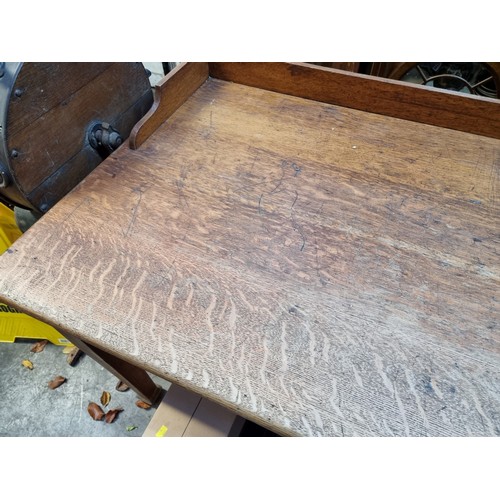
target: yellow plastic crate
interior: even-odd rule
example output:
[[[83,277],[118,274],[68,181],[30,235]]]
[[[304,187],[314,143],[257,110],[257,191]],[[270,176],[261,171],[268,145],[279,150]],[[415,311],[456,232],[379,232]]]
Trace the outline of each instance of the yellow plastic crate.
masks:
[[[4,304],[0,303],[0,342],[13,342],[17,339],[23,338],[32,339],[45,339],[56,345],[62,345],[66,346],[73,345],[54,328],[28,315],[19,312],[15,309]]]
[[[0,303],[0,342],[14,342],[17,338],[40,339],[47,340],[54,344],[67,346],[72,344],[59,333],[56,329],[5,304]],[[14,212],[0,202],[0,255],[4,252],[11,246],[14,241],[22,235],[16,224]]]

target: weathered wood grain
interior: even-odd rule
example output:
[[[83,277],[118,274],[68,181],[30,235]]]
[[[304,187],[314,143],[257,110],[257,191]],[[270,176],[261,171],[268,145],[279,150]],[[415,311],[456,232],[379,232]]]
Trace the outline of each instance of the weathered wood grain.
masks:
[[[320,70],[312,65],[304,63],[210,63],[210,73],[212,77],[332,104],[375,113],[492,137],[500,139],[500,100],[464,94],[426,87],[420,85],[364,75],[357,75],[336,69],[324,68]]]
[[[25,234],[0,261],[0,299],[125,360],[187,388],[281,434],[319,436],[471,436],[500,436],[499,235],[498,179],[500,156],[498,140],[358,111],[212,79],[205,82],[137,151],[121,147]]]

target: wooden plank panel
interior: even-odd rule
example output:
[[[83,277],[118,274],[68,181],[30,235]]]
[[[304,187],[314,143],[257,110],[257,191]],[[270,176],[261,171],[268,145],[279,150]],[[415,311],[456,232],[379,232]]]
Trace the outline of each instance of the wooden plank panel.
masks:
[[[337,105],[438,126],[496,138],[500,138],[500,100],[476,96],[470,96],[422,86],[364,75],[357,75],[339,70],[318,67],[304,63],[210,63],[210,76],[216,78]]]
[[[12,97],[9,106],[9,111],[7,129],[10,135],[14,135],[27,126],[38,120],[41,116],[60,104],[64,96],[71,96],[107,69],[112,63],[67,63],[24,62],[15,84],[15,90],[20,90],[23,94],[19,97]]]
[[[126,64],[114,63],[74,94],[65,102],[61,102],[17,133],[9,134],[7,140],[9,149],[17,149],[18,157],[10,159],[18,183],[25,193],[29,193],[61,166],[83,149],[87,143],[87,131],[93,121],[106,121],[113,125],[116,116],[126,112],[132,103],[145,93],[151,93],[145,74]]]
[[[102,160],[100,154],[89,144],[87,144],[64,164],[47,178],[30,193],[26,197],[33,206],[38,208],[43,207],[40,211],[44,212],[50,208],[90,173]],[[120,115],[115,115],[114,120],[113,127],[118,130],[122,131],[131,130],[137,120],[137,116],[143,116],[151,106],[152,98],[150,94],[146,94],[129,108]],[[127,147],[126,142],[120,147]]]
[[[500,435],[499,421],[500,351],[498,289],[500,284],[498,218],[498,140],[333,106],[211,79],[201,86],[139,150],[120,148],[0,257],[0,299],[79,338],[197,393],[282,435],[337,436],[444,435]]]
[[[83,148],[74,156],[57,170],[48,177],[30,193],[26,197],[33,206],[38,208],[40,212],[44,213],[49,209],[63,196],[67,193],[87,176],[102,160],[102,159],[95,149],[89,145]]]

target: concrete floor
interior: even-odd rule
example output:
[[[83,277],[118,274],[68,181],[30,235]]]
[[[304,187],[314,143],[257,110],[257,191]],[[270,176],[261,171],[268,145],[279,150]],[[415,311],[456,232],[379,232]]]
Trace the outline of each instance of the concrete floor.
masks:
[[[49,343],[41,353],[29,352],[35,341],[17,341],[13,343],[0,343],[0,436],[31,437],[136,437],[141,436],[155,411],[155,407],[145,410],[136,406],[137,396],[132,390],[120,392],[115,389],[118,379],[89,357],[83,354],[74,366],[69,366],[62,348]],[[108,424],[103,421],[94,421],[87,412],[88,402],[95,402],[101,406],[100,399],[103,390],[111,393],[111,401],[103,411],[119,407],[124,408],[113,423]],[[48,387],[48,382],[60,374],[68,380],[59,387],[53,390]],[[166,390],[170,386],[168,382],[153,376],[154,380]],[[21,364],[25,358],[33,362],[34,370],[29,370]],[[131,426],[135,426],[135,430],[126,430]]]
[[[141,437],[149,423],[158,405],[146,410],[136,406],[137,396],[132,390],[121,392],[116,390],[117,378],[86,355],[82,355],[74,367],[68,364],[67,355],[63,353],[63,347],[48,343],[42,352],[36,353],[30,352],[36,340],[18,340],[13,343],[0,342],[0,437]],[[113,423],[108,424],[103,421],[94,421],[88,413],[87,408],[90,402],[95,402],[106,411],[116,408],[124,408]],[[247,420],[240,433],[240,437],[276,437],[274,433]],[[48,387],[48,382],[61,375],[67,379],[65,383],[53,390]],[[167,391],[171,384],[155,375],[151,375],[154,381]],[[104,390],[111,394],[110,402],[106,408],[99,401]],[[22,361],[27,359],[34,365],[32,370],[23,366]]]

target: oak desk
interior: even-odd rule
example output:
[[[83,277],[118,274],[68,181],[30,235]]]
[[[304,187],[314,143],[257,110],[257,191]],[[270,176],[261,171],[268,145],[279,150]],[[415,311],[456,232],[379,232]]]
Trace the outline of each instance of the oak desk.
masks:
[[[499,220],[500,119],[497,101],[469,98],[306,65],[189,64],[178,67],[158,89],[155,107],[134,129],[130,145],[123,145],[52,209],[0,258],[0,299],[54,326],[153,400],[158,394],[146,371],[168,379],[281,434],[315,436],[456,435],[500,435]],[[352,79],[351,93],[331,91],[344,78]],[[477,130],[477,134],[443,127],[443,113],[453,128]],[[455,112],[448,103],[457,98],[466,102]],[[356,94],[358,82],[366,86],[366,94]],[[473,116],[478,108],[485,118]]]

